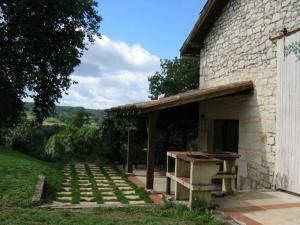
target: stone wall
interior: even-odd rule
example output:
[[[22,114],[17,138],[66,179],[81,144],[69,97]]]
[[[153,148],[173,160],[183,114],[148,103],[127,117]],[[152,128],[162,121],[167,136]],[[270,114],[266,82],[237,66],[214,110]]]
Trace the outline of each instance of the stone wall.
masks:
[[[276,77],[277,73],[276,56],[276,43],[272,43],[268,38],[280,35],[284,27],[289,31],[300,28],[300,0],[231,0],[222,13],[207,36],[200,54],[200,88],[205,88],[233,82],[250,80],[254,81],[255,89],[253,95],[226,98],[200,103],[199,142],[199,148],[209,150],[212,137],[212,125],[214,119],[236,119],[240,120],[239,131],[239,151],[241,158],[239,168],[239,189],[273,188],[274,165],[276,152]]]

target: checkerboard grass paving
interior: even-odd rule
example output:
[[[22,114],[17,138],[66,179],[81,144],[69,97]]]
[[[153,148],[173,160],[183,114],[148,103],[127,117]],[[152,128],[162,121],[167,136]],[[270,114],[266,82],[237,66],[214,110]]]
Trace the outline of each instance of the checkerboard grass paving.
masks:
[[[138,204],[149,203],[149,197],[145,191],[143,192],[128,180],[126,176],[116,169],[110,166],[98,164],[92,164],[78,163],[76,164],[66,165],[64,169],[65,180],[61,191],[57,193],[57,201],[76,204],[82,203],[109,204]]]

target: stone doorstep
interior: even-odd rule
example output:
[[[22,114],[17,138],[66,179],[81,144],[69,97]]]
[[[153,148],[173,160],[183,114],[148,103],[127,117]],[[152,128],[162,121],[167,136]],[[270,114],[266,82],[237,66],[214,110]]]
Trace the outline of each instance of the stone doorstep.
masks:
[[[102,196],[115,196],[115,193],[112,191],[108,191],[104,192],[101,192]]]
[[[125,195],[125,198],[129,200],[138,200],[141,198],[139,196],[135,195]]]
[[[103,196],[103,199],[104,201],[117,200],[117,197],[115,196]]]

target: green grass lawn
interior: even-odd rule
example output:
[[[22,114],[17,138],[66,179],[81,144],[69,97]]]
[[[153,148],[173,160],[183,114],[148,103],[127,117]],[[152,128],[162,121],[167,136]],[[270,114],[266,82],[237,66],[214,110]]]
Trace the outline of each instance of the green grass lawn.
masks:
[[[53,211],[53,210],[33,208],[34,209],[17,209],[4,211],[0,211],[0,225],[29,225],[33,224],[54,225],[68,225],[72,224],[81,225],[99,225],[110,224],[116,225],[131,224],[129,225],[138,224],[151,224],[155,225],[166,224],[175,225],[188,224],[211,225],[221,225],[222,223],[213,218],[212,214],[207,210],[202,211],[188,210],[186,206],[178,205],[166,205],[168,206],[149,208],[133,208],[133,207],[106,209],[108,208],[101,208],[88,212],[75,212],[64,210],[59,210]]]
[[[188,210],[186,206],[169,204],[162,206],[155,206],[151,208],[126,207],[124,208],[100,208],[87,212],[77,212],[65,210],[55,210],[45,209],[34,206],[31,200],[35,191],[38,175],[43,174],[47,176],[46,195],[53,199],[54,195],[61,187],[63,180],[63,165],[45,162],[12,150],[0,148],[0,225],[29,225],[33,224],[54,225],[68,225],[72,224],[81,225],[114,224],[153,224],[157,225],[162,224],[190,224],[219,225],[223,223],[215,219],[210,211],[206,209],[198,210]]]
[[[32,197],[35,191],[36,184],[38,179],[38,175],[43,174],[47,176],[47,183],[46,190],[48,197],[55,195],[56,191],[60,188],[63,178],[62,165],[51,163],[44,162],[21,153],[12,150],[6,149],[0,147],[0,207],[19,206],[27,207],[32,205]]]

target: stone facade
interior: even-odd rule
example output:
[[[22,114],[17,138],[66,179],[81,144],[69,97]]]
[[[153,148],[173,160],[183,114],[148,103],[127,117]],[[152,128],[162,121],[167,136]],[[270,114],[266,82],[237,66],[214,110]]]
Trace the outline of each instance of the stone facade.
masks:
[[[218,119],[239,119],[239,151],[241,155],[238,178],[238,188],[243,189],[272,188],[274,184],[273,180],[276,151],[276,88],[277,84],[276,43],[270,42],[270,37],[278,36],[285,27],[289,31],[300,28],[300,0],[231,0],[221,14],[206,37],[200,53],[200,89],[233,82],[253,80],[255,86],[254,93],[250,95],[224,98],[200,103],[199,144],[200,149],[210,150],[212,138],[213,120]]]

